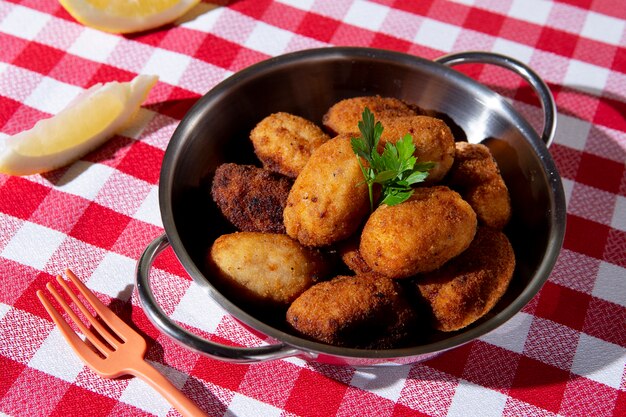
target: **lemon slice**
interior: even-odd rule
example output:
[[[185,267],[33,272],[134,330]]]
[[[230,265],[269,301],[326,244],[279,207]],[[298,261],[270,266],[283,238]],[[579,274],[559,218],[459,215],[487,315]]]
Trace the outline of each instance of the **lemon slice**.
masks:
[[[78,21],[86,26],[112,33],[126,33],[137,32],[155,28],[174,21],[200,2],[200,0],[78,0],[59,0],[63,7]]]
[[[99,146],[129,123],[159,77],[152,75],[139,75],[129,82],[113,82],[95,85],[86,91],[55,116],[38,121],[33,128],[4,139],[0,144],[0,173],[15,175],[28,175],[46,172],[66,165],[78,159]]]

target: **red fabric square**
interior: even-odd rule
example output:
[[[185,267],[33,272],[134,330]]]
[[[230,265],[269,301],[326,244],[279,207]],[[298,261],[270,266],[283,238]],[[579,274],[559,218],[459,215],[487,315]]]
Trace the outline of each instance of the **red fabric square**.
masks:
[[[518,366],[516,375],[509,393],[511,397],[524,401],[555,413],[559,411],[568,380],[570,376],[569,372],[565,371],[530,358],[522,357]]]
[[[426,1],[402,0],[397,0],[393,2],[393,8],[402,10],[413,13],[417,15],[426,16],[433,3]]]
[[[164,151],[143,142],[134,142],[117,167],[121,171],[136,177],[152,184],[157,184],[159,178],[162,159],[164,155]]]
[[[584,62],[588,62],[599,66],[603,68],[610,68],[611,65],[614,59],[615,54],[618,48],[612,45],[583,37],[579,37],[577,43],[573,58],[577,59]]]
[[[270,58],[270,56],[258,51],[253,50],[245,48],[241,48],[238,53],[236,57],[231,64],[230,70],[235,72],[246,68],[249,66]]]
[[[505,20],[504,16],[490,11],[477,8],[471,8],[468,13],[465,20],[464,25],[465,28],[495,36],[500,32]]]
[[[578,36],[577,34],[572,34],[561,30],[548,27],[543,27],[540,38],[537,43],[537,47],[540,49],[568,57],[572,56],[576,47]]]
[[[165,28],[158,28],[160,29],[151,30],[138,33],[126,34],[125,37],[131,40],[153,46],[160,46],[160,44],[163,39],[167,34],[169,30],[160,30]]]
[[[618,391],[618,396],[615,402],[615,407],[613,411],[613,415],[616,416],[622,416],[626,415],[626,391]]]
[[[422,413],[416,410],[410,408],[402,404],[395,404],[393,412],[392,417],[429,417],[432,415]]]
[[[599,259],[603,259],[604,250],[610,227],[583,218],[572,214],[567,214],[567,221],[566,232],[563,247],[567,249]]]
[[[292,390],[289,398],[285,406],[285,410],[305,417],[309,416],[332,415],[336,414],[347,390],[347,386],[333,379],[307,369],[303,369],[300,373]]]
[[[7,392],[12,386],[22,372],[26,366],[18,362],[12,360],[0,354],[0,369],[2,369],[2,376],[0,379],[0,399],[4,397]]]
[[[622,132],[626,131],[626,120],[624,116],[626,113],[626,104],[619,100],[606,97],[603,97],[599,100],[597,110],[593,119],[595,123],[609,127],[613,129],[622,131]],[[626,72],[626,69],[622,70]]]
[[[113,409],[117,401],[111,398],[97,394],[93,392],[77,386],[70,386],[56,406],[54,410],[50,415],[52,417],[59,417],[84,415],[95,416],[107,416]]]
[[[178,259],[174,251],[171,246],[162,252],[161,252],[154,262],[154,267],[161,269],[169,273],[188,279],[190,279],[189,275],[184,268]]]
[[[124,70],[120,68],[114,67],[110,65],[105,64],[101,64],[95,72],[86,86],[89,87],[97,83],[104,83],[113,81],[126,82],[132,80],[136,75],[135,73]]]
[[[553,158],[559,172],[562,177],[575,180],[582,155],[581,152],[572,148],[553,142],[550,148],[550,153]]]
[[[472,344],[469,343],[443,353],[435,357],[424,362],[424,365],[432,367],[436,369],[450,374],[456,377],[461,377],[470,353],[472,349]]]
[[[577,377],[568,383],[564,395],[560,411],[560,415],[575,416],[610,416],[614,408],[617,399],[618,391],[603,384],[588,379],[583,377]],[[616,416],[621,415],[613,413]]]
[[[233,2],[229,7],[243,14],[251,17],[255,19],[261,19],[272,2],[273,1],[267,0],[259,0],[251,2]]]
[[[587,294],[568,288],[558,285],[548,281],[542,288],[539,294],[538,304],[535,310],[535,314],[540,317],[548,319],[572,328],[576,330],[582,330],[587,310],[591,297]]]
[[[477,341],[473,345],[463,372],[463,379],[473,382],[479,385],[499,391],[504,392],[511,386],[520,357],[518,353],[507,350],[481,341]]]
[[[27,47],[16,58],[13,64],[40,73],[44,75],[48,75],[61,59],[64,56],[65,52],[33,41],[29,43]]]
[[[10,177],[0,188],[0,211],[7,214],[26,220],[27,220],[38,207],[44,199],[50,193],[50,189],[44,186],[33,182],[21,177]]]
[[[621,182],[625,174],[625,164],[587,153],[583,153],[581,159],[577,176],[576,181],[616,194],[619,192]],[[626,106],[624,109],[626,115]]]
[[[219,67],[229,69],[241,46],[240,45],[208,33],[206,37],[198,47],[195,53],[195,58],[217,66]]]
[[[85,211],[70,233],[71,236],[91,244],[105,249],[109,249],[113,246],[124,229],[130,220],[129,217],[118,213],[106,207],[100,205],[96,203],[92,203]]]
[[[13,115],[22,104],[19,102],[7,97],[0,96],[0,129],[2,129],[5,124],[11,119]]]
[[[297,32],[304,36],[319,40],[323,42],[329,42],[340,24],[337,20],[327,17],[311,13],[307,13],[302,20],[297,30]]]
[[[115,135],[99,147],[82,158],[83,160],[101,164],[115,168],[120,162],[129,150],[131,145],[135,142],[134,140],[123,136]]]
[[[112,249],[117,253],[124,255],[133,259],[138,259],[149,243],[163,233],[163,229],[162,228],[139,220],[131,219],[122,233],[118,238],[113,248]]]
[[[336,30],[330,43],[332,43],[338,46],[369,46],[374,37],[374,33],[368,30],[345,24],[341,24]]]
[[[409,42],[395,37],[380,33],[377,33],[372,40],[371,47],[397,51],[402,52],[408,51],[412,44]]]
[[[594,297],[590,301],[583,328],[583,332],[601,339],[626,348],[626,326],[623,325],[626,323],[626,308],[614,303]]]
[[[234,391],[237,391],[250,366],[249,365],[233,364],[201,356],[191,372],[192,376],[199,378],[205,381],[210,382],[216,385],[224,387]]]
[[[609,231],[603,256],[603,259],[609,262],[620,266],[626,268],[626,232],[624,231],[611,228]]]
[[[612,64],[610,69],[615,70],[621,72],[626,72],[626,48],[624,47],[618,47],[616,50]]]

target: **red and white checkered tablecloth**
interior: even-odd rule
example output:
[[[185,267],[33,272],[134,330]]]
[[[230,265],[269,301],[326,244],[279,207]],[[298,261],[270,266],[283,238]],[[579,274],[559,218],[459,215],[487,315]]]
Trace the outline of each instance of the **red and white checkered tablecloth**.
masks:
[[[4,0],[0,2],[0,139],[31,127],[38,120],[58,112],[82,91],[97,82],[129,80],[139,73],[158,74],[160,79],[140,112],[137,124],[71,166],[47,174],[22,177],[0,176],[0,416],[97,416],[178,415],[151,387],[135,377],[107,381],[95,375],[74,355],[36,298],[35,292],[69,266],[107,303],[151,338],[147,357],[211,416],[626,416],[626,6],[622,0],[461,0],[457,1],[363,0],[247,0],[214,2],[205,0],[179,23],[145,33],[125,36],[108,34],[79,25],[55,0]],[[493,334],[422,363],[370,370],[324,365],[293,358],[249,365],[228,364],[187,351],[159,333],[144,315],[133,290],[135,264],[148,243],[163,232],[158,205],[158,177],[165,148],[182,115],[204,93],[235,72],[261,60],[295,50],[336,45],[373,46],[433,58],[455,51],[484,50],[504,53],[528,64],[548,82],[559,108],[557,135],[550,149],[563,179],[567,202],[567,231],[562,252],[547,283],[529,305]],[[251,346],[263,343],[207,298],[169,251],[157,258],[153,272],[157,295],[166,313],[198,333],[228,343]],[[508,96],[533,125],[541,127],[541,112],[533,96],[515,77],[489,66],[467,67],[471,76]]]

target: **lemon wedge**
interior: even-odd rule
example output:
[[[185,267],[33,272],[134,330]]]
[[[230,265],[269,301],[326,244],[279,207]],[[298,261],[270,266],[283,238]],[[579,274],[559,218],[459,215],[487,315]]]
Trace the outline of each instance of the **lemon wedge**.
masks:
[[[39,121],[32,128],[0,141],[0,173],[15,175],[28,175],[46,172],[66,165],[78,159],[99,146],[112,136],[127,126],[159,78],[153,75],[139,75],[129,82],[111,82],[104,84],[96,84],[82,94],[56,115]]]
[[[60,0],[61,5],[78,21],[86,26],[112,33],[128,33],[144,31],[155,28],[174,21],[200,2],[200,0],[78,0]]]

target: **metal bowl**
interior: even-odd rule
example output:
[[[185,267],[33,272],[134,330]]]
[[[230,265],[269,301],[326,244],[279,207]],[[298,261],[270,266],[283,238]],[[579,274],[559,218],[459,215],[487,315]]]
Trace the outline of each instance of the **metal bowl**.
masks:
[[[423,360],[476,339],[497,328],[522,309],[539,290],[549,276],[561,248],[565,230],[565,200],[561,180],[548,149],[556,128],[555,104],[547,86],[529,67],[506,56],[482,52],[469,52],[446,56],[434,61],[395,52],[365,48],[337,47],[301,51],[263,61],[231,76],[203,96],[185,116],[175,131],[165,154],[160,175],[159,200],[165,233],[147,247],[137,264],[137,286],[141,303],[150,320],[163,332],[190,349],[218,359],[235,362],[252,362],[297,356],[322,362],[360,366],[380,364],[405,364]],[[318,343],[293,334],[277,322],[245,309],[219,292],[203,268],[203,258],[213,239],[227,228],[209,197],[207,183],[216,167],[223,162],[255,163],[248,133],[260,120],[273,112],[283,111],[299,115],[320,124],[323,115],[331,105],[344,98],[364,95],[376,95],[396,97],[438,114],[450,124],[457,139],[489,145],[512,196],[513,218],[506,230],[516,253],[517,265],[512,282],[505,296],[487,316],[470,326],[457,332],[433,334],[421,344],[405,348],[382,350],[351,349]],[[215,301],[244,325],[270,337],[274,341],[261,347],[237,348],[205,340],[181,328],[163,313],[150,289],[150,269],[154,260],[170,244],[188,274]],[[544,109],[545,127],[540,136],[502,96],[450,67],[463,62],[480,62],[504,67],[525,78],[536,91]]]

